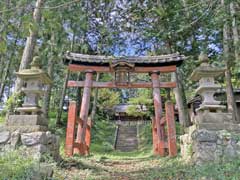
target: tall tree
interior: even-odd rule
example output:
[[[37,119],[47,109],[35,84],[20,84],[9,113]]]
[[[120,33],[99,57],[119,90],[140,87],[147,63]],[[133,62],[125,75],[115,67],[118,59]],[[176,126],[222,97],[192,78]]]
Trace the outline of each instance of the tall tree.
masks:
[[[98,93],[98,88],[95,88],[94,93],[92,106],[91,115],[91,120],[94,121],[94,118],[96,114],[97,107]],[[100,73],[97,73],[96,78],[96,82],[98,82],[100,77]]]
[[[30,29],[29,27],[30,34],[27,38],[21,61],[19,68],[19,70],[26,69],[32,60],[38,34],[38,27],[40,23],[41,19],[41,8],[43,5],[44,0],[37,0],[33,14],[33,23],[30,24]],[[15,91],[18,92],[19,92],[23,84],[23,81],[18,78],[17,78],[15,86]]]
[[[47,72],[50,78],[53,79],[54,63],[55,56],[54,55],[54,51],[55,35],[53,31],[52,34],[51,39],[50,44],[51,42],[50,49],[51,49],[50,52],[50,56],[48,60],[48,65]],[[44,96],[44,102],[42,110],[43,108],[43,114],[46,119],[48,118],[49,106],[50,106],[51,92],[53,84],[49,84],[51,85],[47,85],[46,90]]]
[[[232,32],[234,48],[235,62],[236,62],[240,61],[240,47],[239,34],[238,30],[239,32],[238,22],[239,24],[239,19],[237,19],[237,3],[233,1],[231,2],[230,3],[230,10],[232,21]]]
[[[228,19],[229,15],[229,3],[225,3],[225,1],[223,0],[221,0],[221,4],[225,15],[225,22],[223,26],[223,56],[225,61],[226,67],[225,75],[226,79],[226,87],[227,101],[228,111],[232,113],[234,121],[239,122],[240,122],[240,115],[238,114],[237,107],[234,96],[233,88],[231,80],[232,75],[231,72],[231,68],[234,62],[231,57],[230,46],[230,28]]]

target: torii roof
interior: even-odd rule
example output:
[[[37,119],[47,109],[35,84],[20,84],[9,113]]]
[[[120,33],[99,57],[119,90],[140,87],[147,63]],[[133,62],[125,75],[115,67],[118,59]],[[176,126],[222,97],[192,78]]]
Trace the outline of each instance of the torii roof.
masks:
[[[154,56],[138,56],[140,57],[135,56],[131,56],[115,57],[111,56],[95,55],[89,55],[76,53],[70,52],[66,52],[63,59],[65,64],[74,64],[89,65],[108,66],[113,63],[119,62],[120,61],[124,61],[130,63],[132,63],[138,66],[159,66],[176,65],[178,66],[187,58],[183,55],[178,54],[180,53],[175,53],[171,54]]]

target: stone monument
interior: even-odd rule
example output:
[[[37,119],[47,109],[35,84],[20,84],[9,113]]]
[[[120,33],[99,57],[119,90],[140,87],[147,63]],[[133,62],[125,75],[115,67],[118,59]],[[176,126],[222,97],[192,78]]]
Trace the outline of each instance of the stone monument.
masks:
[[[48,131],[48,119],[44,118],[41,107],[39,104],[40,99],[44,93],[44,85],[50,84],[51,81],[47,73],[42,70],[39,57],[34,57],[34,58],[31,64],[31,68],[22,70],[16,73],[17,76],[24,81],[24,85],[21,91],[24,93],[24,102],[21,107],[16,108],[16,113],[7,117],[5,126],[0,128],[0,152],[2,152],[19,148],[25,148],[27,152],[35,158],[41,159],[42,155],[47,153],[51,155],[57,161],[59,157],[59,138],[55,135]]]
[[[214,95],[221,86],[216,83],[215,78],[220,76],[224,74],[225,69],[221,68],[214,67],[209,64],[209,60],[206,54],[202,54],[199,56],[200,66],[195,69],[190,78],[194,81],[199,81],[199,86],[195,92],[202,97],[202,102],[199,107],[196,111],[196,115],[193,119],[193,125],[188,128],[188,133],[183,135],[180,137],[181,149],[181,153],[184,159],[188,161],[192,161],[193,163],[200,164],[207,162],[215,162],[233,158],[240,155],[240,142],[237,137],[240,136],[240,125],[234,123],[231,113],[226,113],[226,107],[222,105],[220,101],[216,101]]]

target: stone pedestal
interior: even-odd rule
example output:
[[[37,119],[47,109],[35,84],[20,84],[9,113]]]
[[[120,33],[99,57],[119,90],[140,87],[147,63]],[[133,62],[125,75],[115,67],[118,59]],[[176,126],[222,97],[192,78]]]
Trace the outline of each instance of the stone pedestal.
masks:
[[[199,88],[197,88],[196,93],[202,97],[203,101],[199,108],[197,109],[196,114],[193,118],[193,125],[188,128],[187,133],[180,137],[181,155],[186,161],[190,161],[196,164],[200,165],[204,163],[213,162],[217,162],[229,160],[236,158],[240,155],[240,141],[238,137],[240,137],[240,124],[234,123],[231,113],[223,112],[226,111],[226,107],[219,104],[222,102],[214,100],[214,94],[221,87],[215,83],[214,77],[220,76],[224,71],[224,69],[220,69],[212,66],[208,64],[208,59],[206,55],[201,54],[200,57],[201,64],[193,73],[191,77],[193,81],[199,81]]]
[[[41,161],[45,154],[51,155],[55,160],[59,160],[59,138],[55,135],[48,131],[48,120],[43,117],[41,108],[38,102],[43,94],[43,85],[51,82],[47,74],[40,69],[39,58],[35,57],[31,65],[31,69],[25,69],[15,74],[25,81],[26,86],[22,90],[25,95],[23,106],[16,108],[17,114],[9,115],[7,118],[5,126],[0,127],[0,153],[19,148],[23,148],[27,155],[32,156],[37,159]]]
[[[239,157],[240,153],[240,146],[239,133],[227,130],[214,130],[208,130],[204,127],[198,127],[194,125],[189,128],[188,133],[181,136],[180,138],[181,154],[184,160],[199,165],[206,163],[213,162],[220,162],[229,161]]]

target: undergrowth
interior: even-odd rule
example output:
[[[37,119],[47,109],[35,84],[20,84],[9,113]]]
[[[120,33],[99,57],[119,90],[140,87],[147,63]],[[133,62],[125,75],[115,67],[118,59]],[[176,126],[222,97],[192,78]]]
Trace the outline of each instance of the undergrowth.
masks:
[[[9,180],[11,179],[18,180],[28,179],[33,176],[33,171],[35,164],[34,160],[28,157],[24,157],[19,151],[12,151],[0,155],[0,179],[3,180]]]
[[[124,179],[133,180],[196,180],[208,179],[215,180],[236,180],[240,179],[240,159],[236,159],[232,161],[221,163],[211,163],[200,166],[195,166],[191,164],[183,162],[180,156],[174,158],[164,157],[157,157],[152,155],[152,145],[151,124],[139,126],[140,137],[140,145],[138,151],[128,152],[122,152],[114,150],[113,145],[115,127],[114,123],[106,119],[100,119],[95,120],[92,129],[92,137],[90,155],[85,157],[76,155],[70,158],[64,156],[65,128],[55,129],[55,132],[61,136],[61,147],[60,149],[63,160],[59,162],[58,166],[54,166],[54,177],[51,179],[58,180],[66,179],[73,180],[85,179],[88,180],[120,180]],[[37,164],[34,160],[28,157],[21,156],[21,152],[13,151],[0,156],[0,179],[6,180],[11,179],[17,180],[24,179],[29,179],[34,173],[34,168],[36,168]],[[180,136],[179,124],[177,124],[177,135]]]

